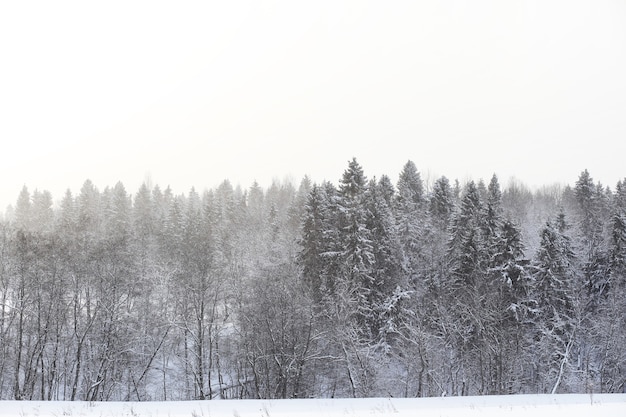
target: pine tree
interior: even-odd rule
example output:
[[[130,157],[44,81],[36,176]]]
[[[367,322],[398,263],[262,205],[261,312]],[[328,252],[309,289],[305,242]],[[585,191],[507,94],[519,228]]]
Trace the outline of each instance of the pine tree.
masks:
[[[385,202],[390,209],[393,207],[394,201],[393,201],[396,195],[396,191],[392,183],[390,178],[386,175],[382,175],[379,180],[378,185],[379,190]]]
[[[454,210],[454,199],[453,192],[450,186],[449,180],[444,176],[443,176],[436,180],[433,189],[432,196],[430,200],[430,213],[436,224],[442,231],[447,229]]]
[[[574,302],[574,290],[576,286],[576,271],[574,263],[574,254],[569,237],[565,233],[566,226],[564,216],[560,216],[555,225],[548,221],[541,231],[540,248],[536,255],[533,274],[534,282],[533,294],[538,308],[537,326],[538,332],[536,338],[539,344],[537,349],[538,363],[545,363],[547,368],[539,371],[547,380],[536,382],[541,385],[547,382],[550,386],[544,386],[544,390],[552,386],[551,392],[555,393],[560,385],[572,350],[577,320]]]
[[[460,210],[456,215],[453,220],[449,245],[449,255],[452,265],[452,273],[454,277],[454,289],[466,289],[474,287],[478,278],[483,272],[484,265],[482,261],[483,252],[482,229],[483,223],[482,212],[483,208],[478,189],[473,181],[468,183],[461,204]]]
[[[407,276],[407,281],[413,286],[417,286],[423,269],[423,242],[426,238],[426,218],[424,208],[423,186],[420,174],[412,161],[408,161],[401,171],[397,185],[397,195],[395,205],[397,232],[404,258],[403,268]]]
[[[325,265],[323,254],[329,251],[323,246],[324,240],[324,235],[327,224],[324,217],[325,203],[324,189],[314,185],[309,194],[305,207],[305,211],[302,226],[302,236],[299,243],[301,248],[298,257],[299,263],[302,268],[302,276],[304,281],[312,292],[313,298],[316,302],[320,302],[325,291],[324,267]]]
[[[308,198],[313,186],[309,177],[305,176],[302,180],[289,206],[287,217],[287,221],[291,234],[295,236],[299,235],[304,217],[305,217],[305,208]]]
[[[16,229],[21,230],[31,230],[31,197],[27,187],[25,185],[21,191],[18,198],[16,205],[15,214],[15,225]]]
[[[35,190],[32,197],[32,204],[30,216],[31,218],[31,227],[38,232],[49,234],[48,233],[52,232],[54,224],[54,213],[52,208],[53,204],[52,200],[52,196],[50,192],[46,190],[40,192]]]
[[[132,230],[131,223],[131,211],[132,205],[131,198],[127,193],[122,183],[118,182],[112,191],[107,205],[105,208],[105,214],[104,218],[105,226],[104,232],[108,239],[116,246],[129,244],[130,234]]]
[[[400,174],[397,186],[398,190],[398,203],[400,206],[409,208],[416,209],[424,202],[424,192],[421,177],[414,163],[409,160],[404,166]]]
[[[620,213],[626,212],[626,178],[617,182],[614,198],[614,204],[615,210]]]
[[[616,278],[614,283],[617,287],[626,285],[626,231],[626,220],[625,213],[614,213],[612,220],[612,227],[609,254],[609,264],[612,277]]]
[[[529,294],[529,282],[527,274],[526,266],[528,262],[524,257],[524,248],[522,243],[521,232],[511,221],[507,220],[502,223],[496,248],[493,258],[493,269],[497,274],[500,283],[506,291],[506,303],[517,321],[522,319],[519,309],[523,307],[519,304],[526,302]]]
[[[388,184],[377,183],[374,178],[370,183],[368,188],[367,203],[368,214],[367,227],[371,232],[372,249],[374,260],[372,273],[373,283],[371,298],[370,302],[375,313],[372,323],[372,332],[374,336],[378,335],[381,339],[385,339],[388,335],[395,332],[397,326],[396,322],[400,309],[399,303],[401,298],[394,296],[406,289],[406,285],[402,280],[402,251],[396,229],[395,221],[390,208],[387,203]]]
[[[496,254],[502,250],[501,245],[504,239],[500,235],[501,232],[512,233],[508,238],[510,244],[512,239],[514,239],[515,233],[512,229],[512,224],[509,224],[507,229],[502,229],[503,220],[502,201],[502,195],[496,175],[494,173],[487,189],[486,194],[482,224],[482,238],[483,242],[482,255],[485,268],[489,269],[497,267]],[[504,237],[505,241],[508,239]]]
[[[132,211],[132,222],[134,234],[140,242],[140,250],[146,250],[150,244],[155,232],[156,226],[154,210],[154,204],[152,200],[152,193],[145,183],[143,183],[136,194],[133,202]],[[161,193],[159,189],[157,193]]]
[[[582,237],[583,244],[587,249],[587,253],[592,252],[594,247],[597,243],[601,229],[601,225],[599,221],[598,211],[599,207],[599,197],[596,192],[597,190],[588,171],[584,170],[580,175],[576,183],[574,190],[574,194],[576,201],[577,216]]]
[[[487,191],[485,221],[484,230],[485,234],[488,238],[492,236],[496,235],[496,231],[500,224],[502,213],[501,203],[502,198],[502,194],[500,190],[500,186],[496,175],[494,174],[489,184]]]
[[[574,316],[572,293],[574,286],[573,262],[574,256],[569,237],[560,230],[548,222],[541,232],[541,245],[536,257],[535,274],[537,300],[543,318],[549,322],[549,326],[555,330],[571,328],[571,321]]]
[[[622,214],[616,212],[612,218],[611,234],[608,253],[609,261],[609,268],[608,281],[604,290],[604,297],[591,324],[591,334],[595,336],[591,341],[591,345],[596,352],[594,369],[598,369],[597,375],[598,391],[603,392],[623,392],[626,382],[624,378],[623,371],[626,366],[626,336],[622,330],[626,325],[626,307],[624,301],[626,297],[626,217]]]
[[[344,263],[343,274],[343,280],[347,290],[357,301],[357,314],[361,323],[367,326],[373,319],[372,293],[374,289],[373,269],[375,260],[373,252],[371,231],[367,226],[368,213],[365,205],[366,193],[368,189],[367,181],[362,168],[354,158],[344,172],[339,187],[339,197],[338,201],[339,217],[339,234],[343,249],[341,256]]]
[[[603,187],[599,184],[595,185],[588,171],[584,170],[580,175],[574,190],[574,194],[576,201],[576,212],[580,234],[580,252],[578,256],[583,262],[584,284],[587,289],[588,296],[587,309],[593,311],[600,302],[609,279],[609,268],[607,251],[603,237],[603,224],[605,220],[608,205]]]
[[[487,384],[489,393],[502,394],[518,392],[521,388],[520,381],[524,364],[520,349],[524,344],[523,326],[528,326],[530,310],[536,307],[529,299],[529,293],[531,281],[527,269],[528,261],[524,259],[524,250],[519,229],[509,220],[501,221],[492,238],[488,276],[480,292],[483,298],[483,308],[476,313],[484,324],[484,354],[487,364],[485,372],[489,374],[490,378]]]
[[[459,211],[454,216],[451,226],[451,234],[447,254],[449,261],[448,276],[444,283],[445,295],[442,300],[446,303],[448,312],[441,313],[441,327],[446,328],[446,336],[451,342],[455,357],[454,364],[465,372],[476,377],[466,389],[472,389],[472,392],[484,394],[490,392],[486,369],[490,354],[486,348],[490,342],[491,312],[486,306],[491,302],[487,267],[483,232],[484,222],[484,210],[478,187],[474,182],[469,182],[466,186]],[[467,395],[468,391],[463,390],[460,394]]]
[[[131,207],[131,200],[122,183],[118,182],[112,190],[107,188],[102,195],[102,234],[97,241],[93,259],[96,273],[92,276],[95,278],[94,287],[101,313],[95,320],[100,331],[95,336],[98,341],[92,349],[95,359],[94,364],[97,368],[96,379],[100,383],[96,386],[90,386],[86,397],[93,401],[111,399],[109,391],[110,387],[122,381],[123,370],[133,368],[133,359],[125,344],[131,344],[132,336],[136,331],[129,317],[133,317],[132,306],[141,287],[136,279],[135,260],[130,245],[131,227],[130,223]]]
[[[83,185],[77,198],[78,212],[78,223],[82,239],[91,244],[98,240],[98,236],[100,236],[102,224],[101,196],[99,191],[90,180],[86,180]]]

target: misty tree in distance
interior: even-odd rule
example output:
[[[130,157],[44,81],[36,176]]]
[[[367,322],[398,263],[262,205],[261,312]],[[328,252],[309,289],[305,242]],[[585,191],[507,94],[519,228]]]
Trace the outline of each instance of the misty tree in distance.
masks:
[[[460,395],[565,392],[624,392],[626,385],[626,302],[626,179],[618,182],[614,191],[594,181],[588,171],[583,171],[572,187],[546,187],[534,192],[515,180],[502,188],[496,175],[463,184],[443,176],[426,185],[412,160],[402,167],[395,186],[390,177],[369,178],[357,160],[352,158],[336,184],[303,179],[300,185],[274,182],[267,190],[255,183],[245,190],[226,181],[214,189],[176,194],[170,189],[144,183],[133,194],[120,183],[100,190],[88,179],[75,196],[68,190],[56,205],[50,192],[23,188],[0,224],[0,399],[51,400],[172,400],[234,398],[275,398]]]

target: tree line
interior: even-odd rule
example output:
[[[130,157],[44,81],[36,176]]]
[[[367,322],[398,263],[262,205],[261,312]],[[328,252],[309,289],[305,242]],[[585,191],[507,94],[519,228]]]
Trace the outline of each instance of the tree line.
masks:
[[[57,205],[49,192],[23,190],[0,226],[0,399],[57,400],[171,400],[229,398],[276,398],[464,395],[569,392],[624,392],[626,379],[626,178],[613,189],[594,182],[588,171],[583,171],[573,186],[547,187],[533,191],[514,181],[502,190],[497,177],[461,184],[443,177],[425,185],[413,161],[406,162],[395,185],[388,176],[368,179],[357,160],[352,159],[336,185],[330,182],[312,183],[306,176],[298,186],[276,182],[264,190],[256,183],[244,190],[225,181],[213,190],[176,195],[168,188],[144,184],[132,195],[119,183],[100,192],[89,179],[75,197],[69,190]]]

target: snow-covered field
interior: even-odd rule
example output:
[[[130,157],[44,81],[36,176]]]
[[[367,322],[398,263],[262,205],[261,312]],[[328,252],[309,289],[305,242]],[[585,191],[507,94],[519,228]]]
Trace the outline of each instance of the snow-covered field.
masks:
[[[180,416],[195,417],[264,417],[289,416],[344,417],[349,416],[440,417],[497,416],[552,417],[565,416],[570,417],[583,416],[626,417],[626,394],[582,395],[531,395],[429,398],[416,399],[392,398],[357,399],[256,400],[192,401],[184,402],[42,402],[0,401],[0,416],[8,417],[73,416],[85,416],[176,417]]]

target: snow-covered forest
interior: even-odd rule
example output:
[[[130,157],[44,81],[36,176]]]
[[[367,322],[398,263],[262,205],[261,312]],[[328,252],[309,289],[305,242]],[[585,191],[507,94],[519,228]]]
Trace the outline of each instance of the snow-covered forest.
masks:
[[[494,394],[624,392],[626,380],[626,211],[626,179],[612,188],[595,182],[586,170],[569,186],[531,190],[516,181],[502,186],[496,177],[463,183],[442,177],[425,184],[416,166],[409,160],[397,178],[369,178],[354,158],[336,183],[313,183],[305,177],[300,184],[276,183],[263,190],[257,183],[244,190],[226,181],[214,189],[177,195],[169,189],[146,183],[132,192],[119,183],[99,191],[89,179],[75,196],[69,191],[56,205],[50,192],[24,189],[0,225],[0,399],[55,400],[177,400],[223,398],[412,397]]]

